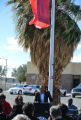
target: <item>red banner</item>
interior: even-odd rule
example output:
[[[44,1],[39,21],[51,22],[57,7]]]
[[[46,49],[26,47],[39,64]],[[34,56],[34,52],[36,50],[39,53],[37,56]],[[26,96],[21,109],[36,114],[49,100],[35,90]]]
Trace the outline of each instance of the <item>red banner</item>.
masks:
[[[32,10],[34,14],[34,17],[32,19],[29,23],[29,25],[30,25],[34,24],[35,26],[35,27],[39,28],[39,29],[48,27],[50,24],[50,15],[49,8],[50,2],[49,4],[50,0],[30,0],[30,5],[31,3]]]

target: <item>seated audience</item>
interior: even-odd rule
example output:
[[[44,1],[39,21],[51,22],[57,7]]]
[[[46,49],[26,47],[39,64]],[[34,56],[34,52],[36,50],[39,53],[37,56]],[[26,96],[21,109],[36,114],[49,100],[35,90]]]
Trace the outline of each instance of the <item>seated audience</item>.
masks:
[[[52,106],[50,109],[50,116],[49,120],[62,120],[62,115],[61,110],[59,106]]]
[[[6,115],[9,115],[11,113],[12,109],[10,104],[7,100],[6,102],[6,96],[3,94],[1,94],[0,97],[0,103],[2,107],[3,111]]]
[[[4,112],[3,111],[1,104],[0,107],[0,120],[6,120],[6,116]]]
[[[9,115],[10,119],[11,119],[17,115],[18,114],[22,114],[23,113],[22,106],[24,105],[23,98],[23,97],[19,95],[17,96],[16,96],[15,100],[15,104],[13,106],[12,113]]]
[[[81,120],[81,113],[80,113],[77,120]]]
[[[74,120],[77,120],[78,116],[78,108],[74,105],[73,104],[73,99],[71,97],[68,101],[68,106],[69,112],[68,110],[68,115],[73,117]]]
[[[68,109],[67,105],[63,104],[60,105],[60,106],[62,114],[62,120],[73,120],[73,118],[67,115],[68,113]]]
[[[26,116],[26,115],[20,114],[16,116],[11,120],[32,120],[30,119]]]
[[[25,103],[22,108],[23,109],[23,113],[28,116],[31,120],[38,120],[34,115],[34,105],[33,104],[28,102],[29,103]]]

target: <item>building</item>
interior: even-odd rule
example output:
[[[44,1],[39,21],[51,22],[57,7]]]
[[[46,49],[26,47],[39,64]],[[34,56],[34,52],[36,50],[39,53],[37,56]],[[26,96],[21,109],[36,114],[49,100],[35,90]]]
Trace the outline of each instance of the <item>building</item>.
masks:
[[[66,68],[64,70],[61,76],[62,86],[62,87],[68,89],[66,90],[70,90],[75,87],[80,83],[81,83],[81,63],[72,63],[68,64]]]
[[[61,78],[62,84],[62,88],[64,88],[68,90],[71,90],[72,88],[77,86],[81,81],[81,63],[71,63],[67,65],[67,66],[62,73]],[[41,76],[38,72],[37,68],[30,63],[32,62],[28,62],[27,65],[27,84],[40,84],[41,82]]]
[[[26,73],[27,84],[35,84],[40,85],[41,81],[41,76],[38,71],[36,67],[34,65],[33,66],[31,62],[28,62],[27,65],[27,75]]]
[[[8,78],[4,77],[0,77],[0,88],[5,89],[3,90],[8,90],[11,86],[12,88],[14,84],[19,84],[19,80],[18,82],[15,78],[10,78],[6,77]]]

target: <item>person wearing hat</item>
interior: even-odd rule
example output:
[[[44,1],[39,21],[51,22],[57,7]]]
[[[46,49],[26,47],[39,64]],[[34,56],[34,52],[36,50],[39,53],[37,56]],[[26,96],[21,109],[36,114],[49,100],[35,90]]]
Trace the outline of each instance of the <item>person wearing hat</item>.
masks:
[[[3,111],[6,115],[9,115],[11,113],[12,109],[12,108],[9,102],[7,101],[6,100],[6,96],[3,94],[1,94],[0,97],[0,103],[2,107]]]

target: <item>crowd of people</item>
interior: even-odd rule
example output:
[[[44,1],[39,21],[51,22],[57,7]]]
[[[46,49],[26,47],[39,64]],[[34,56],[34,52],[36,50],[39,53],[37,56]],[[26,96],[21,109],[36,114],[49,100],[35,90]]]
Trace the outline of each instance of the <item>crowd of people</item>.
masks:
[[[73,104],[73,100],[71,97],[68,101],[68,105],[62,104],[60,104],[56,106],[53,105],[53,100],[51,96],[49,91],[45,90],[44,86],[43,85],[40,87],[40,91],[36,93],[35,98],[35,99],[34,103],[29,102],[25,103],[23,101],[23,97],[21,95],[17,95],[15,99],[13,107],[11,107],[10,103],[6,100],[6,96],[3,94],[0,95],[0,120],[81,120],[81,115],[79,114],[78,113],[78,108],[74,105]],[[43,112],[44,112],[42,108],[40,107],[46,103],[48,103],[48,99],[49,97],[50,104],[49,109],[47,111],[48,117],[44,116]],[[36,111],[43,111],[42,114],[38,114],[37,116]],[[36,105],[36,103],[39,105],[41,106],[37,109],[35,105]],[[45,106],[45,108],[44,111],[46,108]]]

